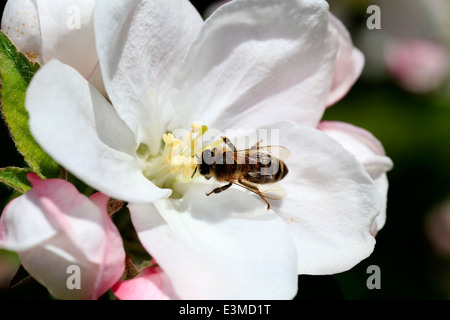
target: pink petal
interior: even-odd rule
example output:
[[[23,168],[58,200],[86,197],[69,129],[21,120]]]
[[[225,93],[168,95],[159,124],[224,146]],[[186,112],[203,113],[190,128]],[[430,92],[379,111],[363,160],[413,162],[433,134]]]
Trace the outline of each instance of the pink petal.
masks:
[[[97,192],[89,197],[90,200],[95,204],[102,210],[107,207],[108,202],[110,198],[110,197],[100,192]]]
[[[156,266],[145,268],[137,277],[129,280],[122,280],[116,283],[111,289],[119,300],[159,300],[178,299],[167,276],[160,267]]]
[[[57,179],[41,180],[35,173],[27,175],[33,187],[30,191],[12,201],[6,208],[0,220],[0,246],[9,250],[17,251],[24,267],[34,278],[46,287],[56,297],[62,299],[96,299],[110,288],[123,274],[125,255],[121,238],[119,233],[106,212],[106,196],[97,194],[93,197],[94,203],[78,192],[74,186],[65,180]],[[81,289],[71,290],[67,287],[66,282],[69,276],[66,269],[73,264],[80,268],[81,282]]]
[[[115,273],[122,275],[124,271],[123,259],[124,251],[122,250],[117,250],[117,248],[123,249],[121,237],[117,234],[118,230],[110,218],[107,212],[107,208],[109,197],[103,193],[97,192],[90,197],[90,200],[103,212],[103,221],[105,224],[106,228],[109,232],[106,233],[106,238],[105,242],[109,244],[104,250],[102,263],[100,263],[99,272],[95,286],[93,296],[99,297],[101,295],[105,292],[105,288],[109,289],[112,284],[111,279],[115,279]]]
[[[328,99],[327,106],[330,106],[334,104],[344,96],[348,92],[362,72],[364,64],[364,55],[356,48],[353,45],[351,37],[344,25],[335,16],[330,13],[329,16],[329,26],[337,32],[339,36],[339,48],[337,53],[332,86]]]
[[[434,251],[439,255],[449,258],[450,256],[450,200],[447,199],[433,208],[427,213],[425,227],[425,231],[429,241]]]
[[[438,88],[449,75],[449,50],[443,45],[432,41],[416,39],[410,40],[398,40],[392,41],[386,46],[385,53],[385,60],[389,71],[400,83],[403,87],[413,92],[422,93],[429,92]]]
[[[317,127],[320,130],[326,132],[341,132],[346,134],[352,137],[359,142],[367,147],[373,154],[382,156],[386,155],[384,148],[381,143],[373,134],[366,130],[362,128],[347,123],[336,121],[321,121]]]

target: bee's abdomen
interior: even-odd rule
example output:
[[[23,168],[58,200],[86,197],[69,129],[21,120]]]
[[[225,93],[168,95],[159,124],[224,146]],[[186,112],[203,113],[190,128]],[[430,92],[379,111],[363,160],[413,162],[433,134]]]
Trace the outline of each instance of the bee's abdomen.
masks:
[[[248,170],[245,171],[246,175],[245,179],[251,182],[260,184],[273,183],[283,179],[287,172],[286,173],[287,168],[285,164],[281,161],[273,157],[269,163],[263,163],[259,162],[254,164],[248,164]]]
[[[260,163],[254,164],[250,164],[248,172],[246,179],[250,181],[255,183],[262,184],[274,183],[284,178],[288,172],[287,166],[281,161],[275,158],[272,158],[271,162],[266,164]]]
[[[279,181],[283,179],[287,174],[288,173],[288,169],[284,162],[283,161],[279,161],[279,165],[278,170],[275,174],[274,179],[275,181]]]

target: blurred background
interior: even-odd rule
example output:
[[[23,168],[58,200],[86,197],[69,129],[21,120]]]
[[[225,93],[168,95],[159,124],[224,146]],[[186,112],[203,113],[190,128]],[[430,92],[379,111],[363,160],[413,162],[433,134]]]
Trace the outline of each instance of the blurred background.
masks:
[[[339,102],[326,111],[324,119],[348,122],[366,129],[375,135],[383,144],[387,155],[394,161],[394,168],[388,175],[390,186],[388,196],[387,219],[386,225],[376,236],[377,244],[372,255],[347,272],[330,276],[300,276],[298,299],[450,299],[450,63],[449,59],[450,41],[450,1],[446,0],[329,0],[330,9],[348,28],[355,44],[366,56],[366,64],[362,75],[348,94]],[[0,298],[47,299],[47,290],[34,282],[27,283],[22,289],[5,289],[20,264],[16,255],[10,252],[0,251]],[[0,122],[0,167],[24,165],[22,158],[16,151],[5,124]],[[371,274],[367,269],[374,264],[380,268],[380,289],[368,289],[366,283]],[[196,8],[206,16],[213,1],[192,1]],[[0,184],[0,202],[3,208],[11,194],[10,190]],[[374,20],[379,12],[379,26]]]

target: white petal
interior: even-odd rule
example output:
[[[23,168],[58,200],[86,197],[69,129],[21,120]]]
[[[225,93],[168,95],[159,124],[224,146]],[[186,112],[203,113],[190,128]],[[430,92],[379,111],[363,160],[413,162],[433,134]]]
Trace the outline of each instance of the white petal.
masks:
[[[129,129],[117,115],[112,107],[99,92],[94,89],[83,77],[72,68],[57,61],[53,60],[40,69],[34,77],[28,89],[26,99],[26,107],[30,116],[30,130],[37,141],[46,152],[60,164],[79,178],[94,188],[110,196],[124,201],[149,202],[169,195],[170,191],[157,188],[142,174],[135,152],[137,147],[132,133]]]
[[[32,60],[42,63],[41,33],[37,9],[35,1],[31,0],[10,0],[5,4],[1,24],[1,29],[15,45],[18,49],[26,55]]]
[[[9,250],[16,251],[24,251],[53,237],[57,234],[57,231],[47,218],[42,210],[38,206],[34,205],[35,199],[34,194],[31,190],[26,197],[19,197],[11,201],[5,208],[1,216],[0,231],[0,246]]]
[[[326,133],[335,140],[339,142],[343,147],[354,155],[358,159],[374,181],[380,193],[382,203],[380,213],[375,220],[377,232],[384,226],[386,219],[387,195],[389,185],[386,173],[393,168],[392,160],[386,156],[385,151],[380,141],[377,139],[368,131],[350,124],[333,121],[322,121],[317,128]]]
[[[52,295],[60,299],[90,299],[93,288],[96,278],[97,270],[96,266],[86,261],[81,260],[64,250],[74,245],[63,235],[59,235],[37,247],[23,252],[19,252],[19,257],[22,264],[29,274],[37,281],[47,288]],[[80,290],[69,290],[66,282],[73,272],[70,266],[75,266],[81,269],[76,269],[80,276]],[[70,273],[66,273],[69,269]]]
[[[48,62],[52,59],[57,59],[73,67],[86,78],[90,76],[98,61],[97,51],[95,46],[94,25],[93,20],[95,0],[60,0],[56,1],[36,0],[38,10],[42,39],[42,49],[44,62]],[[100,76],[99,78],[92,78],[92,84],[99,90],[103,90],[103,83]]]
[[[97,1],[95,13],[95,27],[101,67],[107,92],[118,113],[135,133],[139,143],[145,141],[154,153],[158,151],[162,134],[166,132],[165,124],[171,118],[168,102],[167,90],[171,85],[171,79],[177,71],[191,43],[197,34],[203,22],[202,18],[188,0],[158,0],[154,1],[118,0],[116,1]]]
[[[199,37],[193,44],[181,71],[177,76],[176,86],[179,90],[174,101],[174,106],[179,114],[171,125],[173,128],[184,127],[192,122],[201,120],[209,126],[220,129],[229,128],[253,128],[265,123],[289,118],[305,125],[315,126],[323,115],[332,79],[336,53],[338,45],[336,34],[328,28],[328,6],[325,1],[293,0],[272,1],[268,0],[243,0],[226,3],[215,11],[206,21]]]
[[[345,271],[371,254],[375,243],[369,229],[380,210],[380,197],[377,189],[372,180],[357,159],[334,140],[318,130],[300,126],[293,123],[285,122],[273,125],[270,129],[279,130],[279,144],[288,148],[293,153],[286,162],[289,172],[281,183],[289,194],[281,201],[272,201],[272,207],[286,222],[294,236],[299,258],[299,274],[327,274]]]
[[[204,193],[212,188],[210,184],[194,183],[190,187],[181,200],[161,200],[152,205],[130,205],[132,220],[141,241],[144,246],[169,277],[178,296],[182,299],[290,299],[295,295],[297,288],[297,275],[296,254],[291,235],[282,220],[267,210],[265,205],[260,199],[250,196],[243,190],[231,188],[224,192],[207,197]]]

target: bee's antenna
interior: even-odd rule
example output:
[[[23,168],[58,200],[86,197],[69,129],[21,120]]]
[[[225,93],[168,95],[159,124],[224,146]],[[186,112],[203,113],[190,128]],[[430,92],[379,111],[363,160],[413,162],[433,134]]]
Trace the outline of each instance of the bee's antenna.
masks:
[[[197,171],[197,166],[196,166],[194,171],[191,177],[191,179],[192,179]]]
[[[194,171],[191,177],[191,179],[192,179],[197,171],[198,166],[196,166]],[[194,154],[194,155],[198,160],[199,158],[197,154]]]

